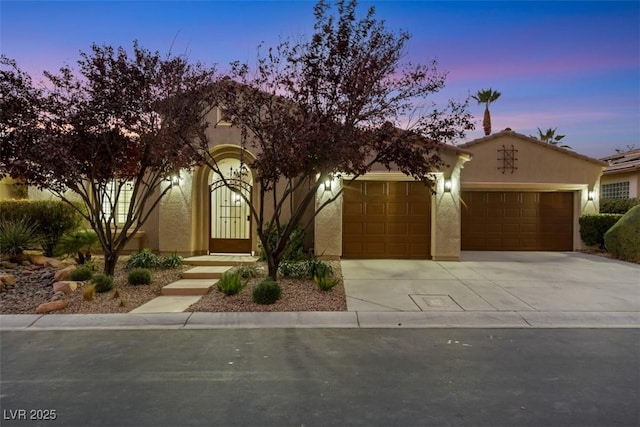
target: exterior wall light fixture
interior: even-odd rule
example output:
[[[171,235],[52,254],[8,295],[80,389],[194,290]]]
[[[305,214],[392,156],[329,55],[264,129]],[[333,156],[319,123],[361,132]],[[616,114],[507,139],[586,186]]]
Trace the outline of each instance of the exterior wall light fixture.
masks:
[[[170,183],[171,181],[172,186],[179,186],[180,184],[180,180],[181,180],[179,172],[175,172],[177,173],[172,174],[170,178]]]
[[[593,190],[589,190],[587,196],[589,201],[593,201],[595,196],[595,191]]]
[[[333,178],[329,177],[324,181],[324,192],[331,191],[331,187],[332,179]]]
[[[451,178],[446,178],[444,181],[444,192],[449,193],[451,192],[452,188],[452,182]]]

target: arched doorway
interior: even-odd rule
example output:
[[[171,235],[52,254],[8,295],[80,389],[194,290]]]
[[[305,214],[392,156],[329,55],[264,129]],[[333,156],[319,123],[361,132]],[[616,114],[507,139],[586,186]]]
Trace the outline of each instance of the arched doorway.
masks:
[[[252,200],[252,177],[249,169],[242,166],[240,160],[231,158],[218,161],[218,166],[224,177],[212,171],[210,175],[210,200],[209,253],[250,253],[252,249],[251,233],[252,229],[251,213],[247,200]]]

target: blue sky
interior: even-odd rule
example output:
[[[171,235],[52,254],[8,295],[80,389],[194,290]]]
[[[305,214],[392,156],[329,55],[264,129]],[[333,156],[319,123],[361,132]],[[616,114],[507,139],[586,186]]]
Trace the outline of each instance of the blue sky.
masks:
[[[594,157],[602,157],[628,145],[640,146],[640,1],[581,2],[529,1],[506,2],[420,1],[360,1],[362,9],[374,4],[378,18],[386,20],[388,29],[408,31],[412,36],[405,55],[414,62],[426,62],[437,58],[440,70],[449,72],[446,89],[433,99],[463,98],[479,89],[491,87],[502,92],[502,97],[491,107],[494,132],[508,127],[523,134],[536,134],[536,128],[558,127],[558,133],[567,135],[564,141],[578,152]],[[40,80],[42,70],[56,70],[65,63],[74,63],[80,50],[87,50],[92,42],[130,47],[135,38],[146,48],[188,54],[192,60],[218,64],[222,69],[232,60],[251,61],[256,58],[257,44],[275,45],[281,37],[301,37],[312,33],[314,1],[205,1],[187,2],[165,1],[15,1],[0,0],[0,50]],[[477,119],[477,130],[468,133],[467,141],[482,136],[482,107],[472,103],[472,111]]]

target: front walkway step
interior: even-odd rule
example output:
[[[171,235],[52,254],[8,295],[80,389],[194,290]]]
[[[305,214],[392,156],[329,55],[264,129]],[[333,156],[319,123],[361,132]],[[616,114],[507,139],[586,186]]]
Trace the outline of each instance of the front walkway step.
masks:
[[[201,296],[160,296],[131,311],[130,313],[163,313],[182,312],[192,305],[200,300]]]
[[[211,287],[212,287],[217,283],[217,279],[212,279],[185,279],[179,280],[163,287],[161,291],[162,295],[187,296],[202,295],[206,295]]]
[[[259,258],[255,256],[245,255],[203,255],[201,256],[197,256],[189,257],[184,259],[184,264],[198,266],[232,266],[254,264]]]
[[[227,266],[197,266],[182,273],[182,279],[216,279],[221,277],[224,273],[233,267]]]

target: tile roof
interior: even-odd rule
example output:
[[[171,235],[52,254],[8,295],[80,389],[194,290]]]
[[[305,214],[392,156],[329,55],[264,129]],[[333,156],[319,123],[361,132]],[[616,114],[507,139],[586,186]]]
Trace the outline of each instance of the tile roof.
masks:
[[[640,149],[634,149],[629,151],[612,155],[601,159],[609,164],[603,173],[606,175],[624,173],[640,170]]]

